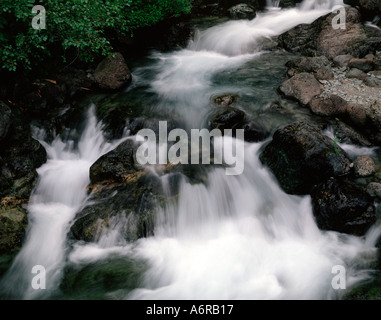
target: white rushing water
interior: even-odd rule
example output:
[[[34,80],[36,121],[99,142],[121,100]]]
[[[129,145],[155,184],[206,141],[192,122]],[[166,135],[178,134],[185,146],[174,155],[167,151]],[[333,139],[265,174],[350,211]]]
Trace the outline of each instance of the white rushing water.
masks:
[[[65,261],[66,251],[66,237],[75,215],[86,202],[87,194],[86,188],[89,183],[89,168],[99,157],[116,147],[124,139],[111,143],[106,142],[103,136],[100,123],[98,123],[94,113],[94,107],[88,111],[88,118],[86,126],[76,147],[73,141],[62,141],[59,136],[50,144],[41,141],[47,152],[48,161],[38,170],[39,182],[31,197],[28,207],[28,230],[26,240],[21,250],[0,286],[9,294],[14,295],[19,298],[21,293],[23,298],[28,299],[38,298],[45,293],[48,297],[60,282]],[[46,290],[34,290],[31,286],[32,278],[37,275],[30,272],[35,265],[44,267],[46,271]]]
[[[140,240],[133,244],[124,244],[116,232],[124,221],[115,221],[115,232],[106,235],[96,244],[77,243],[68,256],[68,262],[76,264],[84,264],[117,255],[145,261],[148,267],[139,286],[127,295],[125,299],[322,299],[339,298],[343,292],[332,288],[333,267],[339,265],[346,268],[346,284],[347,288],[370,275],[370,267],[376,257],[375,244],[381,230],[374,228],[363,238],[319,230],[313,218],[310,197],[298,197],[285,194],[269,171],[261,165],[258,156],[261,143],[245,145],[245,172],[239,176],[226,176],[224,169],[215,169],[208,175],[208,183],[192,185],[184,179],[181,184],[177,201],[158,211],[155,236]],[[277,35],[301,23],[309,23],[343,1],[315,1],[305,0],[298,9],[274,10],[260,14],[252,21],[232,21],[200,32],[186,49],[170,53],[156,53],[151,57],[156,62],[135,72],[135,79],[141,80],[148,68],[154,71],[150,89],[161,98],[158,107],[179,107],[190,125],[200,122],[200,109],[210,98],[209,83],[216,73],[239,66],[260,54],[257,46],[261,39]],[[53,290],[59,282],[66,255],[66,234],[73,218],[86,201],[86,186],[89,182],[88,171],[94,161],[119,143],[107,144],[103,139],[101,128],[91,113],[88,124],[77,149],[57,138],[51,145],[46,145],[49,161],[39,169],[40,181],[29,206],[30,228],[26,242],[5,279],[8,286],[23,286],[24,298],[35,298],[33,291],[29,289],[31,266],[37,264],[47,266],[49,285]],[[164,175],[163,184],[168,183]]]

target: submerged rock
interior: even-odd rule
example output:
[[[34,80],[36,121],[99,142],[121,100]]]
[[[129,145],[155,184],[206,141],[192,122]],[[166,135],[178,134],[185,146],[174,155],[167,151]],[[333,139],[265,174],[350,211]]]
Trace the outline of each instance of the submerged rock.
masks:
[[[318,128],[312,125],[302,122],[297,122],[276,131],[270,144],[267,145],[260,156],[261,161],[270,168],[278,180],[281,186],[287,193],[296,194],[309,194],[313,187],[330,177],[335,176],[342,176],[348,174],[351,170],[351,161],[348,156],[333,140],[322,134]]]
[[[360,187],[354,183],[340,179],[331,178],[317,187],[311,194],[312,198],[313,210],[316,221],[319,228],[325,230],[331,230],[360,236],[365,234],[368,229],[376,222],[376,211],[374,206],[372,197]]]
[[[238,98],[238,96],[237,95],[229,94],[225,94],[227,95],[222,95],[213,97],[212,100],[216,105],[223,106],[228,106],[234,104]]]

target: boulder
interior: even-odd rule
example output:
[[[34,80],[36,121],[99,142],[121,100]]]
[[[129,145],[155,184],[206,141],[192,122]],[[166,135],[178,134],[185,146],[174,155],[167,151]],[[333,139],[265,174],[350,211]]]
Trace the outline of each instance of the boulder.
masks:
[[[347,106],[347,113],[350,120],[355,126],[360,127],[364,127],[365,124],[367,119],[366,111],[366,107],[365,106],[353,103],[349,103]]]
[[[154,222],[156,210],[159,204],[162,193],[161,185],[158,179],[152,176],[144,175],[141,171],[124,177],[125,181],[121,183],[110,181],[90,186],[93,203],[82,210],[77,216],[75,222],[71,228],[71,234],[75,239],[90,242],[95,242],[100,240],[102,236],[107,236],[109,232],[118,228],[124,241],[134,241],[140,238],[150,236],[154,234]]]
[[[381,88],[381,79],[377,77],[371,76],[367,76],[364,80],[364,84],[365,84],[369,87],[377,88]]]
[[[218,109],[212,114],[210,123],[211,129],[218,129],[222,130],[227,129],[236,129],[240,127],[244,124],[246,117],[246,113],[241,110],[236,108],[230,107],[224,107]]]
[[[236,20],[242,19],[246,19],[250,20],[254,19],[256,15],[256,11],[250,6],[244,3],[242,3],[232,7],[229,9],[228,10],[230,18]]]
[[[36,169],[46,162],[47,156],[46,151],[39,142],[31,137],[29,131],[25,129],[25,123],[19,122],[21,123],[14,123],[9,130],[8,136],[9,138],[4,141],[3,146],[0,151],[0,171],[2,174],[0,178],[0,197],[8,196],[25,197],[29,197],[32,190],[37,180],[38,175]]]
[[[297,68],[303,72],[308,72],[313,73],[316,79],[319,80],[329,80],[334,79],[334,74],[331,68],[331,64],[329,60],[324,56],[321,56],[317,57],[309,57],[302,59]]]
[[[381,183],[376,182],[372,182],[368,184],[367,189],[366,189],[369,195],[373,197],[378,197],[376,198],[381,199]]]
[[[338,67],[345,68],[347,67],[350,60],[354,58],[353,57],[352,55],[339,55],[335,57],[334,56],[333,61],[334,65]]]
[[[228,106],[234,104],[235,102],[238,98],[238,96],[233,94],[225,94],[227,95],[222,95],[216,96],[212,98],[213,103],[214,103],[219,106]]]
[[[306,105],[312,100],[312,98],[320,94],[321,92],[321,85],[312,74],[303,72],[298,74],[287,80],[280,86],[279,90],[285,97],[294,99],[300,102],[301,104]]]
[[[329,58],[332,59],[339,55],[344,55],[348,54],[357,57],[364,56],[370,52],[374,52],[380,48],[381,44],[381,40],[379,37],[380,31],[374,28],[366,28],[361,22],[361,17],[357,9],[353,8],[346,8],[346,29],[334,29],[332,26],[332,21],[336,15],[335,13],[330,14],[325,20],[316,42],[317,53],[324,55]]]
[[[128,140],[119,145],[116,149],[104,155],[100,158],[91,166],[90,171],[90,179],[93,184],[102,182],[103,181],[111,180],[115,182],[121,182],[130,174],[136,172],[134,157],[136,149],[134,146],[134,141]]]
[[[354,162],[354,171],[356,176],[359,177],[367,177],[372,175],[376,173],[375,163],[373,159],[368,156],[364,155],[357,157]]]
[[[228,129],[233,129],[233,136],[235,136],[235,130],[240,129],[244,130],[244,137],[245,141],[252,142],[257,142],[265,140],[270,134],[264,125],[262,125],[258,119],[252,120],[242,110],[232,107],[221,107],[223,108],[218,108],[211,114],[209,122],[210,122],[210,129],[220,129],[224,134],[223,130]]]
[[[325,182],[316,187],[311,194],[312,199],[313,211],[318,227],[323,230],[330,230],[360,236],[364,235],[369,228],[376,222],[376,211],[374,206],[372,197],[364,190],[355,183],[342,179],[330,178]]]
[[[364,128],[368,133],[372,142],[376,143],[379,145],[381,142],[381,101],[375,101],[375,102],[366,107],[365,111],[366,115],[366,122],[367,126]]]
[[[367,74],[361,70],[356,68],[352,68],[346,73],[346,77],[349,78],[353,78],[361,80],[365,80],[367,78]]]
[[[347,110],[347,102],[339,96],[335,95],[330,95],[326,97],[317,96],[313,98],[309,103],[309,107],[312,112],[317,115],[324,116],[337,116],[344,115]]]
[[[0,209],[0,254],[6,254],[18,249],[21,247],[25,234],[27,226],[27,216],[26,211],[23,207],[26,201],[12,197],[8,197],[1,200]]]
[[[278,42],[280,47],[286,50],[291,52],[298,53],[304,56],[316,56],[317,39],[319,35],[326,17],[327,16],[319,18],[310,24],[301,24],[284,33],[278,37]]]
[[[278,180],[281,186],[287,193],[296,194],[308,194],[314,186],[324,181],[331,176],[343,176],[347,174],[351,171],[351,161],[348,156],[333,140],[322,134],[321,130],[315,126],[302,122],[296,122],[276,131],[271,142],[265,148],[260,157],[261,161],[270,168]]]
[[[349,61],[348,66],[350,68],[355,68],[360,70],[366,73],[373,70],[374,68],[374,62],[370,59],[364,59],[354,58]]]
[[[132,77],[130,71],[122,54],[120,53],[115,53],[114,57],[108,57],[101,61],[97,67],[94,72],[94,78],[98,85],[101,89],[110,90],[116,90],[120,89],[125,86],[130,82]]]

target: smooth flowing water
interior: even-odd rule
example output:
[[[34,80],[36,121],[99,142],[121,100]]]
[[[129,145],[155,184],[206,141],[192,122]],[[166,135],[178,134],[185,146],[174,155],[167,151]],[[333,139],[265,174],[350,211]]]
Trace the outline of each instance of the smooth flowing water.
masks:
[[[86,244],[78,241],[69,247],[66,236],[76,214],[87,202],[86,186],[89,182],[89,168],[100,156],[114,148],[121,140],[109,143],[104,140],[101,126],[90,111],[87,126],[77,146],[57,138],[52,144],[43,143],[48,152],[49,161],[39,169],[40,181],[32,196],[29,208],[29,231],[24,246],[1,283],[8,295],[29,299],[55,297],[141,299],[323,299],[340,298],[343,292],[332,287],[333,267],[339,265],[346,268],[346,286],[350,287],[372,275],[370,267],[376,258],[375,244],[381,230],[374,228],[363,238],[319,230],[313,218],[310,197],[298,197],[285,194],[269,171],[257,159],[262,143],[245,144],[245,172],[238,176],[225,176],[225,170],[216,168],[209,173],[207,184],[190,184],[185,178],[181,183],[177,200],[158,210],[154,236],[129,243],[121,241],[118,231],[124,220],[111,222],[112,228],[98,243]],[[242,97],[241,103],[248,113],[255,115],[263,111],[264,105],[276,97],[274,79],[281,76],[284,56],[278,52],[265,52],[263,44],[269,39],[301,23],[310,23],[343,1],[315,1],[305,0],[299,8],[283,10],[275,8],[259,14],[254,20],[230,21],[198,32],[187,48],[169,53],[154,52],[143,66],[134,70],[134,81],[126,93],[130,99],[139,92],[155,113],[174,113],[182,117],[189,128],[199,128],[203,122],[212,96],[227,92],[237,94]],[[61,296],[58,289],[66,266],[82,272],[78,281],[85,288],[76,296],[66,292]],[[43,265],[47,270],[47,290],[42,292],[31,289],[31,270],[34,265]],[[87,282],[95,281],[104,270],[119,277],[117,289],[98,288]],[[164,188],[168,182],[165,175],[162,179]]]

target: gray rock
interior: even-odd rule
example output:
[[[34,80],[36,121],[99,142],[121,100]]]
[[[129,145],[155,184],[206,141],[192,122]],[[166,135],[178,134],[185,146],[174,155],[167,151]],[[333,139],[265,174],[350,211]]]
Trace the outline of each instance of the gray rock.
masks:
[[[375,164],[373,159],[368,156],[364,155],[356,158],[354,162],[354,168],[356,176],[361,177],[365,177],[373,175],[375,172]]]
[[[280,92],[284,94],[288,98],[292,98],[298,100],[301,104],[307,105],[313,98],[321,93],[321,85],[312,74],[308,73],[300,73],[285,81],[279,88]]]
[[[381,183],[373,182],[372,182],[368,184],[367,189],[368,194],[373,197],[377,197],[377,198],[381,199]]]
[[[242,19],[247,19],[251,20],[255,18],[256,14],[255,10],[250,6],[244,3],[242,3],[237,5],[236,5],[228,9],[229,14],[232,20],[233,19],[237,20]]]
[[[356,68],[353,68],[349,70],[346,75],[348,79],[349,78],[355,78],[361,80],[365,80],[367,78],[367,74],[361,70]]]
[[[367,86],[375,88],[381,88],[381,79],[371,76],[369,76],[364,79],[364,82]]]
[[[303,72],[312,72],[317,80],[329,80],[334,79],[334,74],[331,68],[331,64],[328,59],[324,56],[320,56],[318,57],[309,57],[302,59],[298,66],[299,69]]]

